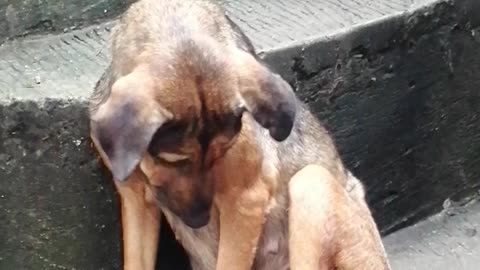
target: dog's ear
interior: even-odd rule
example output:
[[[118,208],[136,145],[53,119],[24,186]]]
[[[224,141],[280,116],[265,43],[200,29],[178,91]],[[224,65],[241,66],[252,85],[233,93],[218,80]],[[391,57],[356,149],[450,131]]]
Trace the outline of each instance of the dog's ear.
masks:
[[[102,158],[111,171],[115,180],[120,181],[126,180],[140,162],[150,143],[155,132],[167,121],[171,118],[171,114],[159,105],[155,100],[152,94],[153,84],[148,78],[134,72],[126,76],[119,79],[112,87],[110,95],[107,99],[91,116],[91,136],[94,143]]]
[[[290,134],[294,124],[297,108],[297,103],[295,95],[289,84],[279,75],[271,71],[265,66],[257,61],[254,57],[246,53],[241,53],[241,61],[239,81],[239,90],[245,104],[246,109],[251,113],[256,121],[265,128],[269,130],[271,137],[278,141],[284,141]]]

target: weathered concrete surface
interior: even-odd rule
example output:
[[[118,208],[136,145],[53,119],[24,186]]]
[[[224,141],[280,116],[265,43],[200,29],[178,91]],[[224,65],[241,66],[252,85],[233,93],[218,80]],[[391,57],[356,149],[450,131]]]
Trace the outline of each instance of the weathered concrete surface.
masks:
[[[32,34],[36,34],[48,32],[56,32],[67,31],[79,27],[92,24],[115,16],[121,13],[127,6],[127,5],[136,0],[85,0],[81,1],[67,0],[60,1],[56,0],[0,0],[0,45],[5,39]]]
[[[253,33],[252,37],[258,42],[277,46],[285,40],[298,40],[316,33],[334,32],[341,28],[348,28],[352,25],[375,19],[379,17],[406,10],[410,6],[424,3],[433,0],[378,0],[370,1],[368,6],[361,2],[352,0],[320,1],[308,0],[304,1],[284,0],[277,1],[233,0],[213,0],[225,5],[230,13],[249,27],[245,30]],[[138,0],[86,0],[82,1],[68,0],[61,1],[53,0],[0,0],[0,44],[8,37],[14,37],[37,33],[66,31],[76,28],[94,24],[105,19],[112,18],[119,14],[130,4]],[[263,34],[268,30],[268,35]]]
[[[475,270],[479,269],[480,256],[480,202],[477,201],[472,204],[465,206],[460,206],[450,207],[441,213],[411,227],[401,230],[386,237],[384,241],[387,252],[389,254],[391,263],[393,269],[418,270],[450,270],[454,269],[463,270]]]
[[[0,106],[0,177],[1,181],[0,196],[0,269],[115,269],[119,261],[117,213],[115,198],[109,185],[101,176],[97,163],[90,152],[89,143],[86,139],[88,133],[84,105],[73,102],[48,101],[41,105],[31,102],[16,102],[6,106]]]
[[[406,14],[370,24],[344,35],[325,37],[307,44],[270,53],[266,58],[273,66],[278,68],[296,87],[298,95],[310,104],[319,117],[325,121],[333,133],[342,155],[350,168],[365,181],[368,187],[368,197],[382,231],[386,233],[410,224],[440,209],[443,200],[450,197],[461,197],[480,186],[480,91],[480,52],[479,25],[480,1],[460,1],[441,3],[421,9],[413,14]]]
[[[230,11],[263,52],[265,59],[294,85],[299,96],[307,101],[332,130],[347,164],[366,182],[376,218],[385,233],[412,223],[439,210],[446,198],[466,195],[480,186],[480,98],[480,38],[480,2],[474,0],[438,1],[421,9],[417,4],[405,12],[383,17],[375,15],[361,19],[359,25],[331,28],[325,23],[322,31],[317,29],[318,37],[297,36],[276,41],[256,35],[270,33],[268,24],[242,24],[242,17],[257,21],[248,9],[253,1],[235,1],[235,5],[244,5],[246,10]],[[115,196],[107,177],[103,177],[89,147],[85,102],[108,57],[103,45],[108,29],[103,25],[57,37],[9,42],[0,47],[0,187],[0,269],[118,269],[119,256],[118,221]],[[257,15],[258,21],[271,23],[271,29],[288,19],[274,16],[277,9],[264,4],[264,12]],[[311,13],[296,18],[298,23],[309,20]],[[160,256],[160,260],[175,259],[174,255]],[[348,19],[351,11],[346,9],[344,16]],[[336,5],[325,2],[326,9]],[[296,35],[295,28],[290,28],[291,35]],[[342,16],[340,8],[334,16]],[[338,5],[349,2],[339,0]]]
[[[106,43],[110,29],[114,22],[92,26],[82,31],[76,31],[63,35],[51,35],[37,39],[17,40],[0,45],[0,80],[0,101],[10,99],[42,100],[46,98],[63,99],[69,98],[77,100],[85,98],[90,94],[93,83],[101,74],[109,56]],[[396,14],[406,11],[411,5],[414,9],[418,4],[413,5],[410,0],[375,0],[374,7],[364,7],[353,0],[341,0],[336,3],[331,3],[320,1],[310,1],[300,2],[293,0],[272,1],[268,4],[254,0],[241,0],[239,1],[222,1],[228,13],[246,32],[252,39],[257,49],[261,51],[270,51],[276,48],[283,48],[289,44],[296,42],[302,42],[315,37],[320,37],[360,24],[379,19],[386,14]]]

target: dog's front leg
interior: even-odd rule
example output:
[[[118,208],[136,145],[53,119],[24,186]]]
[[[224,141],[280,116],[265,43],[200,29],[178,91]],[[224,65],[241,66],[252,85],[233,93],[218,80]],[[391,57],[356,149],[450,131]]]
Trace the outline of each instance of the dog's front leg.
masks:
[[[155,268],[159,229],[160,223],[160,210],[154,203],[153,195],[142,178],[143,176],[140,172],[136,171],[124,182],[115,182],[118,191],[120,195],[121,205],[122,228],[123,244],[123,269],[128,270],[152,270]]]
[[[240,190],[236,188],[229,189],[227,193],[218,195],[216,201],[219,209],[220,233],[218,257],[216,270],[247,270],[251,269],[255,256],[256,250],[265,220],[266,209],[269,199],[269,193],[262,181],[258,180],[252,186],[245,190]]]
[[[290,265],[292,270],[329,270],[333,269],[346,270],[386,270],[390,269],[380,236],[367,205],[364,201],[355,200],[359,196],[351,196],[338,179],[321,166],[310,165],[301,170],[290,180],[289,187],[290,202],[289,215],[289,245]]]

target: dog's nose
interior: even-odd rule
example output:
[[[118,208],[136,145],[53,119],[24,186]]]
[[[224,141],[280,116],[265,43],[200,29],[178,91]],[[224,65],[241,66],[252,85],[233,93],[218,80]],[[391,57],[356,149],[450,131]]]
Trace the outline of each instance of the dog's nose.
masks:
[[[210,213],[212,204],[211,200],[201,197],[199,197],[192,201],[192,203],[181,216],[182,219],[186,225],[194,229],[202,227],[208,224],[210,220]]]
[[[194,214],[184,215],[182,218],[183,222],[188,226],[194,229],[197,229],[207,225],[209,223],[210,219],[210,212],[208,211],[201,211],[203,212],[192,213]]]

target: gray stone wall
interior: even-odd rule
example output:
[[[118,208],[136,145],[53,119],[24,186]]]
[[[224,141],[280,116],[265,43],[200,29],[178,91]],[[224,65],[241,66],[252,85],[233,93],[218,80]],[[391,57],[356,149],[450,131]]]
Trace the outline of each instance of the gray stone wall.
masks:
[[[35,33],[58,32],[70,30],[79,27],[92,24],[116,16],[135,0],[84,0],[80,1],[76,0],[0,0],[0,43],[6,39]]]

